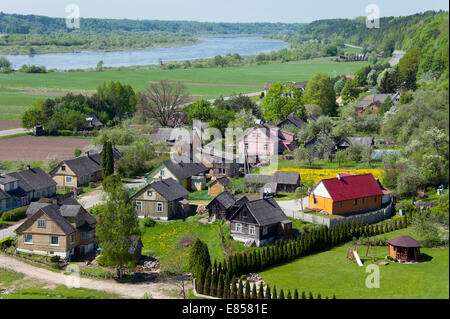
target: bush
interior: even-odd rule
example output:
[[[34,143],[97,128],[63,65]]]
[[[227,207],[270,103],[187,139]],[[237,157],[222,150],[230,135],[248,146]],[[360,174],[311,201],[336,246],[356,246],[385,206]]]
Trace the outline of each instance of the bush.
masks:
[[[60,256],[56,255],[55,256],[51,256],[50,259],[51,262],[54,263],[59,263],[61,260]]]
[[[23,206],[3,213],[0,218],[0,221],[18,221],[22,219],[26,218],[26,213],[28,206]]]
[[[152,218],[148,217],[144,219],[144,226],[147,227],[154,227],[156,225],[156,221]]]
[[[4,249],[8,248],[12,246],[14,242],[14,239],[12,237],[8,237],[6,238],[5,238],[1,240],[0,241],[0,249]]]

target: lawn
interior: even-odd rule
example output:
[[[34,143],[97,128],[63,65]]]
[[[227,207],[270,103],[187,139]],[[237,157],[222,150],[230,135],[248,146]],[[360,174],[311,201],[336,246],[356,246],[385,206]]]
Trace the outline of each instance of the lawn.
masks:
[[[45,283],[39,282],[35,280],[25,279],[23,274],[10,270],[0,268],[0,290],[4,289],[10,292],[7,294],[1,294],[1,299],[115,299],[120,297],[118,295],[100,291],[82,288],[71,288],[61,285],[56,286],[53,288],[48,288]]]
[[[238,67],[187,69],[164,70],[111,71],[101,72],[55,72],[44,74],[28,74],[22,73],[0,74],[0,119],[18,120],[26,109],[30,106],[35,99],[51,97],[54,92],[92,93],[100,84],[110,81],[119,81],[130,84],[136,90],[141,90],[147,87],[150,81],[166,80],[185,83],[188,91],[193,97],[211,99],[221,96],[262,91],[264,84],[268,81],[305,81],[311,78],[315,72],[326,72],[332,76],[343,74],[352,74],[366,64],[366,62],[342,63],[331,62],[327,57],[319,59],[279,64],[273,64]],[[25,94],[24,91],[37,91],[43,95]]]
[[[372,264],[371,253],[365,258],[366,247],[359,247],[358,252],[365,266],[360,268],[353,262],[347,260],[347,249],[352,246],[349,244],[336,247],[328,251],[301,258],[296,261],[259,273],[270,286],[276,285],[278,289],[296,289],[310,291],[315,295],[319,293],[323,296],[332,297],[334,293],[338,299],[404,299],[449,298],[449,249],[430,249],[422,248],[420,252],[428,257],[425,262],[414,264],[404,264],[390,263],[386,266],[379,266],[380,272],[380,288],[366,288],[365,282],[369,273],[366,273],[366,265]],[[384,261],[387,254],[387,247],[374,247],[373,251],[377,262]],[[406,234],[412,234],[411,229],[403,229],[381,236],[388,239]]]
[[[191,237],[198,237],[208,245],[211,261],[217,260],[218,263],[223,260],[225,256],[220,237],[219,222],[215,222],[211,224],[199,222],[199,219],[206,216],[192,216],[184,220],[162,221],[158,221],[156,226],[147,228],[143,227],[142,240],[144,246],[142,253],[145,255],[155,255],[160,261],[162,267],[174,257],[173,250],[177,247],[180,240],[186,236]],[[227,251],[239,252],[259,249],[256,247],[245,247],[243,243],[232,240],[226,240],[225,246]],[[296,231],[301,233],[308,229],[320,226],[307,223],[300,220],[293,220],[293,227]],[[225,225],[222,228],[224,237],[228,239],[230,232],[230,227]],[[183,252],[187,259],[189,252],[189,248]]]

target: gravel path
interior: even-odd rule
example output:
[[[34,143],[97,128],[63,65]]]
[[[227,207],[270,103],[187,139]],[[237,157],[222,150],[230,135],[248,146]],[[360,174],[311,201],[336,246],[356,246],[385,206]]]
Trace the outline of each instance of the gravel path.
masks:
[[[173,299],[173,297],[166,295],[163,290],[169,290],[178,289],[172,281],[163,281],[148,283],[138,283],[134,284],[122,283],[118,283],[113,280],[99,280],[80,278],[80,287],[84,288],[104,291],[109,293],[113,293],[130,298],[142,298],[145,293],[150,293],[153,298],[158,299]],[[36,267],[20,261],[14,258],[0,254],[0,267],[22,273],[30,277],[35,278],[48,283],[59,285],[65,285],[66,281],[69,277],[61,273],[56,273],[42,268]]]

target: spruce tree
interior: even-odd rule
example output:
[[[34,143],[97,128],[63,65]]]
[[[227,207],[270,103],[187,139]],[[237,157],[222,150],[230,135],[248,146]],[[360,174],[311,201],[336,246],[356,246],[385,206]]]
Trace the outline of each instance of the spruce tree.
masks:
[[[257,299],[257,294],[256,283],[253,283],[251,291],[251,299]]]
[[[275,285],[273,288],[272,297],[272,299],[278,299],[276,287]]]
[[[234,274],[232,279],[231,286],[231,299],[237,299],[237,289],[236,285],[237,283],[237,279],[235,275]]]
[[[239,280],[238,287],[238,299],[244,299],[243,283],[242,280],[243,279]]]
[[[211,267],[208,267],[207,272],[206,270],[204,289],[204,294],[206,295],[210,295],[211,288],[210,290],[211,282]]]
[[[263,284],[261,281],[259,286],[258,293],[258,299],[264,299],[264,291]]]
[[[101,157],[101,161],[102,175],[103,179],[108,176],[107,171],[107,151],[106,153],[107,145],[107,141],[104,141],[103,143]]]
[[[271,286],[267,285],[265,293],[265,299],[270,299],[272,298],[271,289],[270,291],[270,287]]]
[[[250,299],[251,297],[250,292],[251,294],[250,288],[250,284],[248,280],[247,279],[245,286],[245,299]]]

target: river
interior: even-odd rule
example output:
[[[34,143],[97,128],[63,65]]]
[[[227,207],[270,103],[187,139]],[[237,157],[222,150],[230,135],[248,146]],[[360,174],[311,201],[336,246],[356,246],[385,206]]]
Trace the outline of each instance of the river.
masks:
[[[281,41],[252,36],[246,37],[209,37],[201,38],[202,42],[195,45],[166,48],[162,48],[139,50],[113,51],[112,52],[96,51],[73,53],[55,53],[31,55],[4,55],[12,63],[12,67],[16,69],[25,64],[30,65],[44,66],[48,69],[58,69],[58,70],[94,68],[101,59],[104,63],[104,66],[115,67],[121,66],[144,65],[151,65],[158,64],[160,59],[165,63],[169,62],[191,60],[202,58],[211,58],[218,55],[222,55],[238,53],[243,56],[252,56],[262,52],[267,53],[285,48],[289,45]]]

